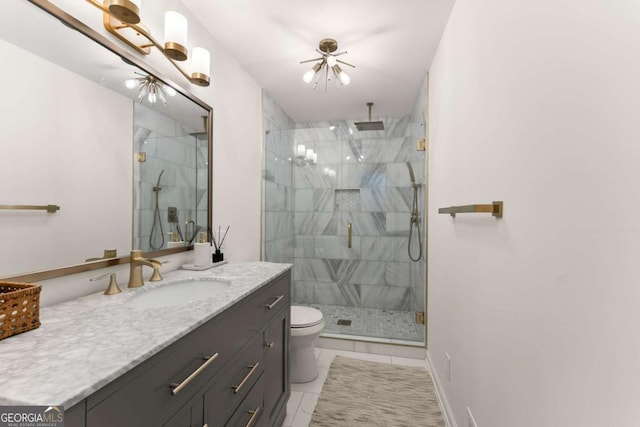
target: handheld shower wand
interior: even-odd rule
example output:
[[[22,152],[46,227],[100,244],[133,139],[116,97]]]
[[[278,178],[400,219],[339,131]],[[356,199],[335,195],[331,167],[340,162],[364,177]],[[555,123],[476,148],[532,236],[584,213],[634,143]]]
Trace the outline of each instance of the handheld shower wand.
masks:
[[[153,191],[155,194],[155,205],[153,221],[151,230],[149,238],[149,245],[150,249],[156,250],[162,248],[165,243],[165,239],[162,224],[159,208],[159,191],[161,190],[160,183],[161,178],[164,172],[164,168],[160,173],[158,177],[156,186],[153,187]],[[161,239],[161,242],[159,246],[154,246],[153,240],[154,236],[154,232],[156,229],[157,225],[159,229],[159,235]]]
[[[408,254],[410,259],[415,262],[419,261],[421,259],[423,250],[420,229],[420,223],[418,207],[418,188],[421,186],[415,182],[415,177],[410,162],[405,162],[409,171],[410,178],[413,189],[413,196],[412,209],[410,221],[410,225],[408,247]],[[415,259],[412,254],[412,236],[414,227],[416,228],[419,248],[418,256]]]

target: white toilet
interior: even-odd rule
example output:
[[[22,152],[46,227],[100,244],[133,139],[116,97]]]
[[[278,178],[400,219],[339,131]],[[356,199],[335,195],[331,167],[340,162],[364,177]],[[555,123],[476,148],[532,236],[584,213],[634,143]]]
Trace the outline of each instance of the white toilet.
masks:
[[[318,375],[314,349],[314,342],[318,338],[324,327],[323,315],[321,311],[314,308],[301,306],[291,306],[291,317],[290,364],[290,374],[289,379],[291,383],[303,383],[313,381]]]

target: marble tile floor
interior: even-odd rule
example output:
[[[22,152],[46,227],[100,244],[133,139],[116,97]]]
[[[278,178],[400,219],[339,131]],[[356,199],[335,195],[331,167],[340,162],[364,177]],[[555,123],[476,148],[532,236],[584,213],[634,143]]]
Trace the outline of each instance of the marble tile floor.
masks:
[[[415,312],[367,308],[317,304],[300,304],[309,306],[319,309],[323,314],[325,322],[324,334],[341,334],[355,336],[392,339],[419,342],[423,342],[425,325],[415,324]],[[351,325],[339,325],[338,320],[351,320]]]
[[[366,353],[338,350],[323,348],[315,348],[316,360],[319,371],[318,377],[312,382],[301,384],[291,384],[291,395],[287,405],[287,415],[281,427],[305,427],[309,426],[316,404],[329,370],[330,365],[336,355],[377,362],[399,365],[420,367],[428,370],[427,360]]]

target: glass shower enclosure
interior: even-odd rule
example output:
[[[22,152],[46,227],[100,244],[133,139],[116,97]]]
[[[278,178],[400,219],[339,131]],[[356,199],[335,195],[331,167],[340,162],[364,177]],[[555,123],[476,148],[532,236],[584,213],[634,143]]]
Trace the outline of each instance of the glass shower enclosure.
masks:
[[[299,123],[292,129],[270,130],[265,132],[263,180],[263,237],[262,258],[266,261],[293,263],[293,304],[316,307],[322,311],[325,319],[324,336],[364,338],[376,341],[419,344],[424,342],[425,325],[417,322],[425,310],[425,154],[416,149],[416,141],[425,135],[424,122],[412,122],[409,118],[385,118],[385,131],[358,131],[351,122]]]

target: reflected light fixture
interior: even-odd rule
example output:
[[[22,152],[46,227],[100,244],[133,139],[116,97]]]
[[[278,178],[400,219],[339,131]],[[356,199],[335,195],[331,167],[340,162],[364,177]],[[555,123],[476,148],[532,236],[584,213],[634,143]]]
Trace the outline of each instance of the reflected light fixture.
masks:
[[[307,149],[304,144],[297,144],[295,152],[297,161],[296,164],[302,166],[307,164],[312,166],[318,163],[318,159],[317,152],[309,148]]]
[[[109,32],[141,54],[146,55],[150,54],[153,47],[157,48],[182,75],[192,84],[205,87],[210,85],[210,53],[203,48],[193,48],[191,63],[191,74],[177,63],[189,59],[188,42],[188,23],[186,18],[178,12],[172,11],[165,12],[164,38],[163,44],[154,38],[148,28],[141,22],[140,15],[141,0],[86,0],[91,4],[103,12],[103,25]]]
[[[317,87],[322,75],[324,75],[325,87],[324,93],[327,92],[328,83],[333,77],[337,87],[338,82],[343,85],[348,85],[351,81],[350,76],[342,70],[339,64],[347,65],[355,69],[355,65],[348,63],[337,58],[337,56],[344,55],[347,51],[335,53],[338,48],[338,44],[336,40],[328,38],[320,41],[316,50],[322,57],[301,61],[300,64],[318,61],[312,68],[303,75],[303,81],[306,83],[314,82],[313,89]]]
[[[149,103],[154,105],[159,99],[165,107],[167,103],[167,96],[175,96],[177,92],[172,87],[165,84],[153,76],[140,74],[141,73],[134,73],[142,76],[140,77],[125,80],[125,86],[129,89],[139,88],[139,92],[137,98],[137,102],[141,103],[146,98]]]

